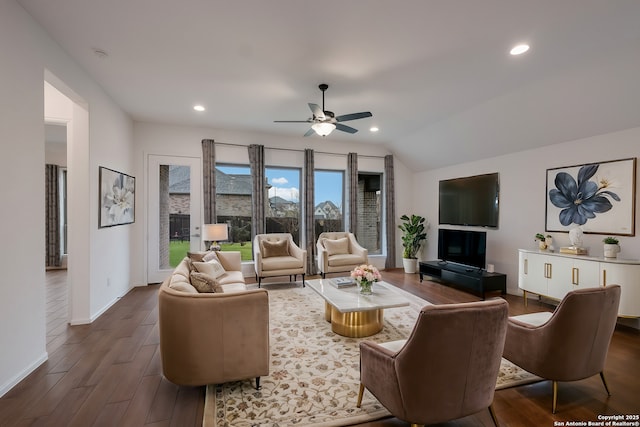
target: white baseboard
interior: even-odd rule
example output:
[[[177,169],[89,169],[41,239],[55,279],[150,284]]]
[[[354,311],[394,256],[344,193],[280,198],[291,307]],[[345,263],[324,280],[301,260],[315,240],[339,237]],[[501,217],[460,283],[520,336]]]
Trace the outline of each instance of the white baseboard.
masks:
[[[22,371],[16,375],[0,387],[0,397],[1,397],[13,388],[17,384],[28,376],[48,359],[48,354],[46,351],[39,358],[26,368]]]

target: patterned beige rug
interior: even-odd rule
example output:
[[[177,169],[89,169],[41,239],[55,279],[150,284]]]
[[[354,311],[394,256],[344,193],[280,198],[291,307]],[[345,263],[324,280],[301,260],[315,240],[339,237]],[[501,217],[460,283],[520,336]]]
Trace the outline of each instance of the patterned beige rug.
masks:
[[[261,378],[262,390],[255,390],[253,381],[243,381],[207,386],[203,427],[257,427],[312,426],[317,427],[342,426],[374,420],[390,415],[369,392],[365,392],[361,409],[355,407],[359,385],[359,342],[364,339],[380,342],[402,339],[408,336],[422,307],[430,303],[403,291],[397,290],[411,300],[411,306],[385,310],[385,325],[382,332],[367,338],[348,338],[334,334],[324,319],[324,301],[311,288],[287,284],[269,286],[271,366],[269,376]],[[540,380],[534,376],[503,359],[503,363],[496,388],[504,388]]]

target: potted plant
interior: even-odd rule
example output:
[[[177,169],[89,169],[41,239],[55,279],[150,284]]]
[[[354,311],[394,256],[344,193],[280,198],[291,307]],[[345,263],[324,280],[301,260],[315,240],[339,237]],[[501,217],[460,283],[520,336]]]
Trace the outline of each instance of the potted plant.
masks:
[[[616,258],[618,253],[620,252],[619,239],[610,236],[603,239],[604,247],[604,258]]]
[[[403,233],[402,237],[403,251],[403,264],[405,273],[415,273],[417,270],[417,254],[421,247],[422,242],[426,240],[427,237],[425,225],[425,218],[421,216],[412,214],[411,216],[403,215],[399,218],[404,222],[398,226]]]
[[[537,233],[535,236],[535,240],[538,241],[538,245],[540,250],[545,250],[547,247],[546,239],[543,233]]]

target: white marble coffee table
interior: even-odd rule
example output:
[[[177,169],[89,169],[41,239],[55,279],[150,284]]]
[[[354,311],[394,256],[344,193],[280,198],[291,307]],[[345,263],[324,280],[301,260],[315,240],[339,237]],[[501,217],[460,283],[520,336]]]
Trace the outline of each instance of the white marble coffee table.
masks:
[[[364,337],[373,335],[381,331],[383,327],[383,309],[390,308],[408,306],[410,301],[394,290],[392,286],[382,281],[374,283],[371,295],[361,295],[357,286],[338,288],[330,278],[305,281],[307,285],[321,296],[325,301],[325,319],[330,322],[334,333],[349,337]]]

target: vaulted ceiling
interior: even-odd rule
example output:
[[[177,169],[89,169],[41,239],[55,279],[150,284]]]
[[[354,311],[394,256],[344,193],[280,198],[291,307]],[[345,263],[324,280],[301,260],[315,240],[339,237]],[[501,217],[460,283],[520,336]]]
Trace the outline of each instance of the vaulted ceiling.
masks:
[[[640,0],[328,0],[313,2],[306,0],[108,0],[17,0],[48,32],[135,120],[246,130],[287,135],[304,135],[309,124],[279,124],[273,120],[305,120],[311,116],[307,103],[323,103],[318,84],[329,83],[325,107],[338,115],[371,110],[373,117],[347,123],[360,131],[352,135],[336,131],[326,138],[386,146],[415,172],[640,126]],[[510,47],[524,42],[532,46],[527,54],[510,56]],[[199,113],[193,110],[195,103],[207,108]],[[381,129],[376,134],[368,131],[373,125]]]

